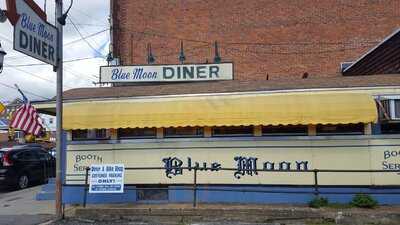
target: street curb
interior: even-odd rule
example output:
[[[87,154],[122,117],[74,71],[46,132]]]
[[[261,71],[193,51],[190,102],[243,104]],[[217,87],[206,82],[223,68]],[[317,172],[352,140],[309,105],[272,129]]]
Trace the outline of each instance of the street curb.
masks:
[[[289,210],[269,210],[251,209],[247,210],[239,209],[150,209],[143,208],[141,209],[117,208],[92,209],[76,208],[74,217],[100,221],[112,221],[118,219],[125,219],[137,221],[156,222],[164,221],[166,220],[171,222],[188,221],[204,222],[227,221],[259,222],[283,220],[319,219],[324,219],[325,215],[319,213]]]
[[[124,207],[102,207],[85,208],[79,207],[74,209],[73,217],[78,218],[97,221],[109,221],[120,220],[139,221],[157,223],[163,223],[167,222],[178,224],[183,221],[198,222],[207,222],[230,221],[252,223],[261,223],[279,221],[289,221],[312,220],[326,221],[335,222],[336,220],[363,221],[369,219],[373,219],[373,221],[389,220],[394,221],[400,221],[400,211],[382,213],[382,211],[358,211],[343,209],[334,210],[330,209],[292,208],[293,207],[283,208],[253,208],[250,206],[244,206],[241,208],[173,208],[164,207],[166,208]],[[365,224],[362,222],[355,224]]]

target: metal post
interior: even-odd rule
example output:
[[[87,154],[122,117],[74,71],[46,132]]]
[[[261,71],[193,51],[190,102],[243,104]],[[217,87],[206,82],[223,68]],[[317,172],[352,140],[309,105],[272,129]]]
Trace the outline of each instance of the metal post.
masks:
[[[318,181],[318,170],[316,169],[313,170],[314,174],[314,191],[316,192],[314,192],[317,198],[319,196]]]
[[[197,169],[195,166],[194,171],[194,178],[193,193],[193,207],[196,207],[197,201]]]
[[[85,180],[84,193],[83,206],[85,209],[87,200],[88,183],[89,167],[86,168]]]
[[[56,117],[57,121],[56,128],[56,202],[55,200],[56,214],[57,218],[62,218],[62,164],[61,166],[62,161],[61,158],[63,154],[62,153],[62,111],[63,104],[62,106],[63,76],[63,26],[57,20],[57,18],[61,17],[63,13],[63,4],[62,0],[55,0],[56,7],[56,26],[58,31],[58,44],[57,48],[58,52],[57,79],[56,104]]]

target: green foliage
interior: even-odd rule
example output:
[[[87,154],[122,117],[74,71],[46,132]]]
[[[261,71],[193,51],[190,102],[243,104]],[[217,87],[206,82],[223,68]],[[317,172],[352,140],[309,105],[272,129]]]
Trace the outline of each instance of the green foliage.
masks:
[[[356,194],[353,198],[351,202],[349,203],[353,206],[361,208],[373,208],[377,206],[378,202],[369,195],[365,194]]]
[[[308,207],[315,208],[326,207],[328,204],[328,199],[326,198],[320,197],[316,197],[310,201],[308,205],[310,206]]]

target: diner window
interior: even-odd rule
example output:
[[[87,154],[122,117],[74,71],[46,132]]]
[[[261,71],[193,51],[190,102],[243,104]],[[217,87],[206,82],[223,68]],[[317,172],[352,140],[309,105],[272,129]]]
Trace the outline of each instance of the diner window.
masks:
[[[360,135],[364,134],[364,124],[360,123],[358,124],[349,124],[329,125],[317,125],[317,135]]]
[[[156,138],[156,128],[122,128],[118,129],[118,138],[121,139],[129,139],[148,138]]]
[[[288,125],[286,126],[280,125],[278,126],[263,126],[262,128],[262,132],[263,136],[304,136],[308,135],[308,129],[306,125]]]
[[[178,127],[176,128],[164,128],[164,137],[168,138],[169,137],[203,137],[204,133],[204,129],[201,127]]]
[[[229,136],[253,136],[253,126],[224,126],[220,127],[213,127],[212,130],[212,136],[218,137]]]
[[[384,134],[400,134],[400,123],[382,123],[381,126],[381,133]]]
[[[84,129],[86,130],[72,130],[72,140],[101,140],[108,139],[110,138],[109,131],[108,133],[107,129],[88,129],[90,130]]]

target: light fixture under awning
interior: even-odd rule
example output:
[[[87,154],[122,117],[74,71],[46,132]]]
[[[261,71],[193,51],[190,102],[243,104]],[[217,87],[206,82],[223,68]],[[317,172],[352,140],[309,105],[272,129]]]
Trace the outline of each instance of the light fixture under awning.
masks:
[[[301,93],[267,94],[245,94],[187,97],[168,97],[141,99],[118,100],[86,101],[64,104],[64,129],[122,128],[165,127],[194,126],[228,126],[251,125],[329,124],[367,123],[377,121],[377,110],[373,97],[367,94],[351,93],[325,93],[303,92]]]

